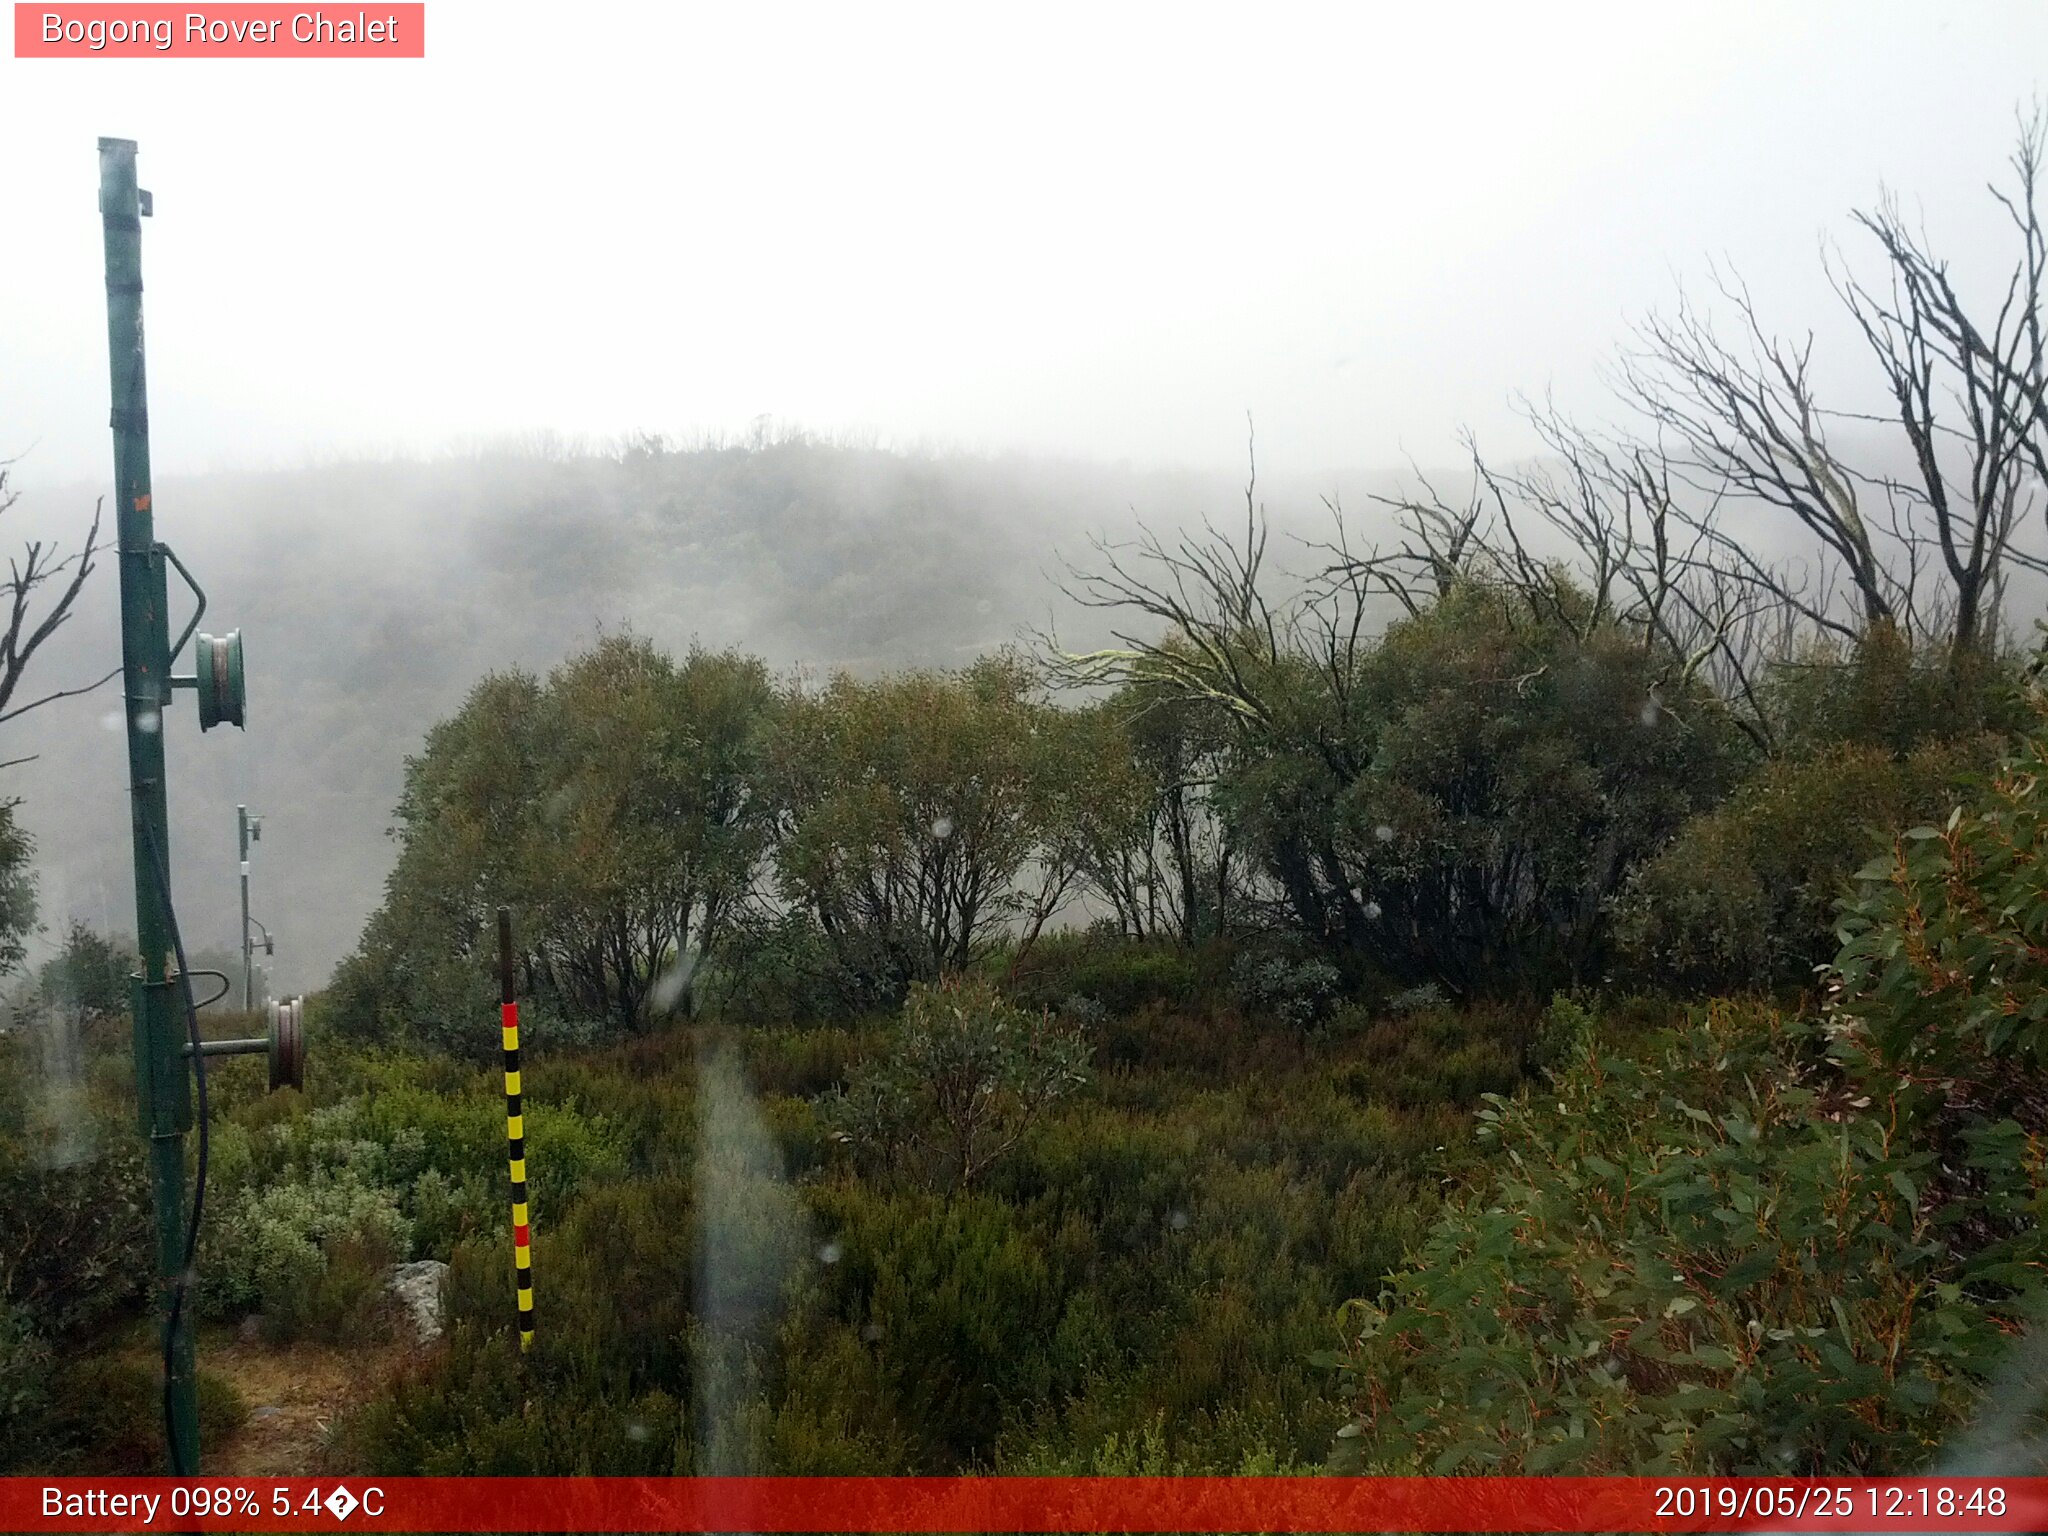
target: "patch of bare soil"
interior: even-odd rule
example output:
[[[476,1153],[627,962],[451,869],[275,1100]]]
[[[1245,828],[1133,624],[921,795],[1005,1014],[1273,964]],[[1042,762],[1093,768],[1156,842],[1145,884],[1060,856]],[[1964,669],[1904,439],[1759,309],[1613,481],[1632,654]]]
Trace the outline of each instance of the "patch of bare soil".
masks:
[[[374,1395],[416,1350],[401,1343],[352,1349],[302,1343],[276,1345],[231,1335],[209,1344],[202,1353],[205,1367],[230,1381],[248,1404],[249,1419],[232,1438],[207,1448],[204,1466],[208,1476],[306,1476],[341,1470],[328,1465],[327,1431],[340,1413]]]

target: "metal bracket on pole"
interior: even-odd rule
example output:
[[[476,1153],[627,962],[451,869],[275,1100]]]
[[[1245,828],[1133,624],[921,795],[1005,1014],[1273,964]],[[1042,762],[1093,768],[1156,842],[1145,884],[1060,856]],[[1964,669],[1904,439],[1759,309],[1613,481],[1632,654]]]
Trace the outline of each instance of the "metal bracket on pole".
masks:
[[[162,1029],[151,1028],[154,1019],[175,1019],[177,1008],[175,979],[152,982],[131,975],[131,1016],[133,1021],[139,1128],[144,1136],[182,1135],[193,1127],[192,1085],[181,1042]]]
[[[202,1041],[198,1054],[208,1057],[254,1054],[265,1054],[268,1059],[269,1087],[273,1090],[287,1087],[303,1089],[304,1046],[302,997],[270,1002],[268,1009],[268,1034],[262,1038]],[[194,1053],[189,1043],[183,1049],[188,1058]]]

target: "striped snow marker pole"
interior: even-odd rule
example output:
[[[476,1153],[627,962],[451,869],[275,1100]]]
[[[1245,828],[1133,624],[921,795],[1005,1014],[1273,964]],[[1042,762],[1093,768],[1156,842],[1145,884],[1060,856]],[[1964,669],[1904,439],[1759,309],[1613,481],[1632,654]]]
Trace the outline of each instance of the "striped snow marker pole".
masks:
[[[533,1303],[528,1195],[526,1176],[517,1006],[514,991],[510,908],[498,908],[498,925],[501,995],[501,1027],[504,1062],[512,1220],[520,1345],[522,1351],[529,1349],[533,1338]]]

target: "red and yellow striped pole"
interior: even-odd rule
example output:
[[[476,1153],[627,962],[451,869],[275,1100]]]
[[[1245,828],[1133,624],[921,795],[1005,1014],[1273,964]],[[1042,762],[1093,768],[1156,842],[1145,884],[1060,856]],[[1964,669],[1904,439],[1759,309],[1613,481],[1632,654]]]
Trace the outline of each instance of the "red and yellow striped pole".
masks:
[[[521,1351],[529,1349],[533,1338],[533,1305],[530,1227],[525,1159],[517,1004],[514,991],[510,908],[498,908],[501,996],[501,1026],[507,1108],[507,1127],[518,1320]]]

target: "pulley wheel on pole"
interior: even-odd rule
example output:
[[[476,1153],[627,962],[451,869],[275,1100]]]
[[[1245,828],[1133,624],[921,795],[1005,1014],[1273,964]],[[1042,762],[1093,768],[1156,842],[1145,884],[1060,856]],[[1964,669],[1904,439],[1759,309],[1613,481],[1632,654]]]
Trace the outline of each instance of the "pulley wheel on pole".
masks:
[[[303,1089],[304,1044],[303,1025],[303,998],[293,998],[269,1003],[269,1085],[272,1090],[288,1087],[295,1089]]]
[[[196,635],[195,668],[200,724],[203,731],[220,724],[245,727],[246,707],[242,642],[239,630],[233,630],[224,636]]]

